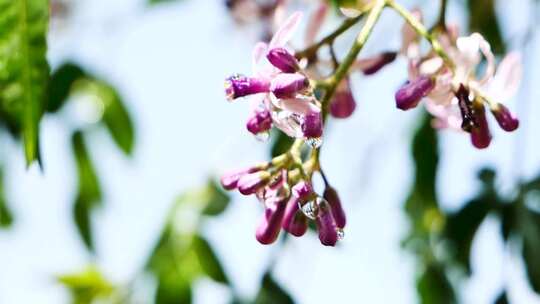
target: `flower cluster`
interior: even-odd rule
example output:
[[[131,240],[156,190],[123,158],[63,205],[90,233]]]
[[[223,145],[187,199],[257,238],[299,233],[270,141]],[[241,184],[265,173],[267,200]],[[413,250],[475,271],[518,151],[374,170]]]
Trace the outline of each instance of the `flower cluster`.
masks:
[[[300,169],[294,169],[294,156],[289,152],[273,159],[271,163],[265,163],[223,175],[221,182],[222,186],[228,190],[237,189],[242,195],[255,195],[263,204],[265,211],[260,223],[256,231],[256,239],[263,244],[269,244],[274,243],[282,229],[294,236],[299,237],[304,235],[308,228],[308,221],[313,220],[316,225],[320,241],[324,246],[334,246],[343,235],[343,229],[346,223],[346,217],[336,190],[327,184],[323,196],[316,195],[309,178],[302,176]]]
[[[503,104],[492,100],[496,98],[502,102],[510,99],[517,89],[521,78],[521,66],[519,53],[509,53],[496,68],[495,59],[488,42],[478,33],[463,37],[458,37],[458,30],[456,26],[448,26],[445,31],[438,34],[438,41],[449,58],[443,58],[433,50],[423,56],[420,50],[419,37],[409,25],[405,24],[403,30],[403,51],[409,59],[409,81],[400,88],[395,95],[396,105],[399,109],[406,110],[416,107],[423,99],[427,109],[435,117],[434,126],[438,128],[449,128],[466,132],[470,134],[472,143],[476,148],[483,149],[489,146],[492,139],[485,112],[487,106],[502,129],[509,132],[518,128],[520,122]],[[484,74],[480,78],[476,78],[478,67],[482,60],[482,55],[487,62]],[[421,19],[421,14],[416,12],[417,18]]]
[[[246,125],[249,132],[263,139],[268,138],[268,133],[273,125],[291,137],[304,139],[313,146],[320,146],[323,129],[323,123],[321,106],[313,94],[313,89],[309,79],[302,69],[292,50],[288,49],[286,45],[301,20],[301,13],[294,13],[276,33],[268,44],[261,42],[256,45],[253,54],[253,76],[247,76],[236,74],[226,79],[225,84],[225,91],[228,99],[232,101],[242,97],[251,96],[252,113]]]

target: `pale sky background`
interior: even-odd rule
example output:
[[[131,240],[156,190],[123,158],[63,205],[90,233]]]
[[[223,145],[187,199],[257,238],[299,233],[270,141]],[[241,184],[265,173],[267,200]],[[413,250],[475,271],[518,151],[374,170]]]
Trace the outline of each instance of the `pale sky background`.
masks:
[[[67,58],[86,63],[91,70],[116,85],[127,103],[135,121],[138,136],[133,159],[125,159],[104,131],[99,128],[91,134],[89,142],[106,197],[104,206],[94,216],[97,257],[94,262],[116,283],[125,283],[139,271],[160,232],[166,214],[176,196],[186,189],[202,184],[210,174],[266,159],[267,146],[256,141],[243,129],[249,108],[243,103],[230,104],[225,101],[222,84],[224,77],[234,72],[249,73],[251,48],[256,40],[255,31],[238,29],[227,15],[220,0],[204,1],[188,0],[147,10],[141,0],[81,1],[76,6],[69,28],[59,29],[51,38],[50,59],[54,67]],[[412,178],[409,138],[419,111],[401,112],[394,108],[393,93],[405,76],[405,62],[400,60],[373,77],[355,76],[353,84],[359,107],[351,120],[332,122],[326,137],[322,163],[332,183],[339,191],[349,218],[345,238],[337,249],[322,247],[314,234],[292,240],[278,253],[276,247],[261,246],[255,241],[254,232],[262,211],[255,199],[237,196],[223,216],[209,221],[205,234],[211,241],[239,292],[246,297],[257,293],[261,274],[274,254],[278,254],[276,277],[299,303],[416,303],[413,257],[399,248],[408,223],[401,208]],[[71,219],[72,202],[76,188],[76,175],[69,147],[68,108],[62,118],[47,116],[42,123],[43,152],[46,169],[43,175],[35,168],[26,173],[20,149],[8,139],[1,152],[7,160],[6,189],[17,222],[10,231],[0,231],[0,304],[68,303],[67,291],[54,282],[53,275],[79,271],[92,261],[79,239]],[[510,189],[517,176],[531,177],[540,170],[540,145],[535,131],[539,130],[540,94],[534,84],[538,83],[538,69],[529,68],[525,73],[529,84],[508,106],[519,111],[524,127],[512,135],[495,130],[493,146],[487,151],[475,151],[465,136],[444,132],[438,186],[444,208],[455,209],[477,191],[476,171],[485,165],[495,166],[501,174],[498,181],[502,189]],[[540,299],[528,288],[521,262],[512,258],[501,240],[496,218],[489,218],[481,227],[473,246],[473,277],[464,284],[463,303],[490,304],[504,285],[508,286],[511,303],[540,303]],[[399,39],[395,13],[386,12],[364,54],[398,47]],[[525,0],[513,0],[509,18],[503,20],[504,34],[511,38],[526,27],[531,9]],[[196,285],[195,303],[228,303],[229,295],[225,288],[204,279]],[[423,7],[429,19],[436,15],[435,1],[424,1]],[[448,20],[464,21],[457,7],[451,6]],[[537,35],[526,52],[538,54],[539,41]],[[539,66],[538,58],[532,58],[527,67]],[[350,42],[345,39],[339,43],[345,49]]]

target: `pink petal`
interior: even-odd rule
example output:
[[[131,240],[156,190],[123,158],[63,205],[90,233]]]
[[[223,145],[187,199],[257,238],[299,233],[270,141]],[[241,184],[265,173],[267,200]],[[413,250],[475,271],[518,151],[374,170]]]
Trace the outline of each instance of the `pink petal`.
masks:
[[[296,12],[287,19],[283,24],[277,31],[270,42],[269,49],[276,47],[283,47],[291,39],[301,20],[302,16],[302,12]]]
[[[321,2],[314,14],[309,19],[305,36],[305,44],[310,45],[314,43],[317,35],[321,28],[325,18],[327,15],[329,8],[328,4],[325,2]]]
[[[318,112],[321,110],[308,99],[304,98],[292,98],[290,99],[279,99],[273,102],[275,105],[281,109],[294,113],[301,115],[306,115],[313,112]]]
[[[511,52],[500,62],[493,80],[489,83],[488,94],[496,98],[500,102],[504,102],[511,98],[517,91],[521,82],[523,70],[521,55],[519,52]]]
[[[418,35],[414,29],[406,22],[405,22],[401,30],[402,38],[402,45],[401,52],[406,55],[408,55],[410,47],[413,46],[418,39]],[[411,11],[411,13],[418,21],[422,22],[423,16],[422,12],[418,9],[415,9]]]

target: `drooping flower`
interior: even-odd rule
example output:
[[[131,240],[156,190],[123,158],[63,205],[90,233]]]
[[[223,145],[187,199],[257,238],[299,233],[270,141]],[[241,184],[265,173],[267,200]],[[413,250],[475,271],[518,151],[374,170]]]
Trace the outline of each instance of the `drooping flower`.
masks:
[[[330,104],[330,113],[333,117],[342,119],[350,117],[354,112],[356,108],[356,101],[354,97],[351,88],[349,78],[345,78],[340,84],[337,88],[333,98]]]
[[[322,134],[322,121],[320,103],[314,98],[309,80],[300,67],[300,65],[294,56],[294,52],[287,47],[287,43],[291,38],[299,23],[302,15],[298,12],[289,17],[276,32],[268,44],[261,42],[256,45],[253,52],[253,76],[249,77],[236,75],[226,79],[226,95],[232,100],[241,97],[252,96],[252,107],[256,109],[266,109],[255,113],[248,122],[248,128],[251,133],[257,134],[268,131],[269,124],[278,128],[291,137],[304,138],[309,143],[317,143],[314,139],[318,139]],[[270,119],[268,119],[267,113],[270,113]]]

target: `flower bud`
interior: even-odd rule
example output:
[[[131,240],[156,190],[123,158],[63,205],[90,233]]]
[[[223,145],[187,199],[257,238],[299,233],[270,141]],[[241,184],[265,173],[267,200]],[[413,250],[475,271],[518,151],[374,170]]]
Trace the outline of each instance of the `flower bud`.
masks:
[[[372,58],[368,59],[365,64],[362,68],[364,75],[372,75],[376,73],[381,69],[388,64],[393,62],[396,58],[398,53],[394,52],[384,52]]]
[[[299,93],[305,90],[309,87],[309,80],[303,75],[295,73],[297,74],[279,74],[273,78],[270,87],[270,91],[278,98],[293,98]]]
[[[471,130],[471,139],[472,143],[476,148],[481,149],[487,148],[490,144],[492,138],[491,135],[485,113],[485,107],[481,104],[474,104],[474,118],[476,126]]]
[[[320,242],[326,246],[335,246],[339,238],[338,236],[337,227],[331,211],[330,210],[328,204],[320,204],[319,207],[318,216],[316,219],[316,223],[319,235]]]
[[[352,93],[349,83],[348,79],[341,83],[336,91],[332,100],[330,104],[330,113],[333,117],[338,118],[347,118],[351,116],[355,110],[356,106],[356,102]]]
[[[420,76],[420,77],[405,84],[397,91],[395,95],[396,105],[399,109],[403,110],[407,110],[416,107],[422,98],[429,94],[434,87],[434,82],[430,77],[426,76]]]
[[[307,230],[308,226],[308,219],[299,208],[299,197],[292,196],[287,204],[284,216],[282,220],[282,228],[291,234],[297,237],[304,235]]]
[[[471,132],[477,125],[473,105],[469,97],[469,91],[461,83],[457,93],[456,91],[456,96],[458,100],[458,104],[461,114],[462,118],[462,122],[461,129],[467,132]]]
[[[231,76],[225,80],[225,91],[227,99],[230,101],[240,97],[242,97],[253,94],[261,93],[269,91],[270,83],[263,79],[251,77],[247,77],[239,74],[236,74]]]
[[[288,51],[285,48],[279,47],[270,50],[267,55],[267,58],[270,63],[280,70],[285,73],[296,73],[299,69],[299,64],[296,58]]]
[[[269,173],[265,171],[257,172],[242,175],[237,183],[240,193],[244,195],[249,195],[253,194],[263,187],[267,184],[271,177]]]
[[[265,213],[256,231],[256,239],[262,244],[270,244],[274,242],[277,238],[281,229],[281,224],[285,209],[286,205],[286,201],[282,200],[275,200],[270,206],[265,209]]]
[[[301,126],[304,137],[309,138],[318,138],[322,136],[323,130],[323,121],[322,116],[320,111],[315,111],[305,115],[304,119]]]
[[[265,108],[263,109],[259,109],[255,110],[253,114],[246,123],[246,127],[248,131],[255,135],[269,130],[272,126],[272,120],[270,111]]]
[[[259,171],[263,165],[258,165],[256,166],[255,166],[238,170],[231,171],[224,174],[222,176],[220,180],[222,187],[227,190],[232,190],[237,188],[239,179],[244,175],[251,173],[253,173]]]
[[[501,104],[497,104],[497,106],[491,110],[499,125],[502,129],[508,132],[510,132],[516,130],[519,126],[519,121],[505,106]]]
[[[344,211],[342,207],[340,199],[336,190],[330,186],[327,186],[324,192],[323,196],[328,202],[333,217],[338,228],[344,228],[346,224],[346,216]]]

